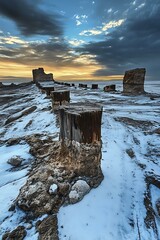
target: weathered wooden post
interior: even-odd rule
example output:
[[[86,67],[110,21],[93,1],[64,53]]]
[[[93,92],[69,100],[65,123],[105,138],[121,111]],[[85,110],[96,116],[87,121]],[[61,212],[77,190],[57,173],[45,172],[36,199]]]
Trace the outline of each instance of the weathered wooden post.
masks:
[[[58,105],[62,105],[70,102],[70,91],[66,90],[55,90],[57,91],[52,91],[50,97],[51,95],[53,107],[55,104],[56,106]]]
[[[101,126],[102,108],[98,106],[83,106],[76,104],[78,105],[71,105],[63,107],[60,110],[60,119],[61,123],[60,134],[60,138],[63,142],[66,139],[70,141],[74,140],[75,141],[81,143],[91,143],[100,142],[101,138]]]
[[[100,165],[101,157],[101,125],[102,111],[102,107],[94,105],[81,105],[77,104],[77,105],[72,104],[67,106],[60,107],[60,139],[62,143],[62,152],[67,152],[67,155],[70,166],[72,166],[74,172],[77,176],[86,177],[90,186],[97,186],[102,181],[103,177]]]
[[[98,89],[98,84],[92,84],[92,89]]]
[[[42,86],[42,88],[41,89],[46,92],[47,96],[50,96],[50,94],[53,90],[54,92],[54,86]]]
[[[146,69],[144,68],[139,68],[131,70],[125,72],[125,74],[123,80],[123,93],[135,94],[139,94],[144,93],[144,84]]]

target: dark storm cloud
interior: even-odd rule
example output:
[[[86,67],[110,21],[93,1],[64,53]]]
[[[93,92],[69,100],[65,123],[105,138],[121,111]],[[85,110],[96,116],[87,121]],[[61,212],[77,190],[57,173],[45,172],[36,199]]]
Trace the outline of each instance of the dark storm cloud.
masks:
[[[21,0],[0,0],[0,14],[6,17],[15,22],[18,28],[22,34],[26,36],[37,35],[47,35],[58,36],[62,34],[62,27],[58,18],[58,16],[54,13],[50,14],[46,12],[45,12],[41,9],[40,8],[38,4],[39,1]]]
[[[160,13],[160,5],[159,0],[153,2],[148,0],[146,4],[142,7],[136,7],[128,12],[128,17],[122,25],[109,34],[107,36],[105,40],[100,42],[92,42],[80,49],[76,49],[83,54],[89,54],[96,55],[96,59],[100,64],[104,66],[104,69],[96,71],[95,74],[97,76],[101,76],[115,74],[123,74],[125,70],[132,68],[139,67],[146,67],[147,69],[148,75],[152,75],[156,79],[159,75],[160,71],[159,70],[160,43]]]
[[[11,62],[18,63],[28,65],[35,65],[33,64],[39,65],[37,64],[42,65],[62,67],[70,67],[74,66],[76,67],[84,65],[82,63],[78,63],[74,61],[77,57],[73,52],[73,49],[71,49],[65,40],[60,38],[52,38],[47,41],[43,42],[35,42],[29,43],[25,46],[13,47],[5,47],[4,49],[0,48],[1,61],[5,62],[9,61],[7,62],[13,61]]]

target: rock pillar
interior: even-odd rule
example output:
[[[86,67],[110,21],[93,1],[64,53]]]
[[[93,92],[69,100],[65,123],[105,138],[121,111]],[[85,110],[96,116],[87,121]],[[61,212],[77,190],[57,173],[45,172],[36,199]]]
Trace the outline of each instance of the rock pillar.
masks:
[[[47,74],[45,73],[43,68],[37,68],[39,69],[34,69],[32,70],[33,80],[34,82],[41,81],[53,81],[53,74],[51,73]]]
[[[144,84],[146,69],[144,68],[138,68],[136,69],[130,70],[125,72],[125,74],[123,80],[123,92],[126,93],[135,94],[139,94],[144,93]]]

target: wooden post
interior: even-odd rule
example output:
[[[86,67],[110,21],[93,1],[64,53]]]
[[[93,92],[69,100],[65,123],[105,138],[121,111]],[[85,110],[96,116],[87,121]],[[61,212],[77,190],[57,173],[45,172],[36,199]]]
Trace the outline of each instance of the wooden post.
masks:
[[[48,97],[49,96],[50,96],[51,91],[54,91],[54,87],[52,86],[50,86],[46,87],[48,86],[44,87],[43,88],[43,85],[41,89],[45,91]]]
[[[98,89],[98,84],[92,84],[92,89]]]
[[[101,138],[101,125],[102,111],[102,107],[98,106],[94,106],[88,105],[89,106],[83,105],[85,106],[77,105],[72,105],[60,108],[60,138],[63,142],[66,139],[70,141],[74,140],[75,141],[81,143],[89,143],[100,142]]]
[[[53,105],[62,105],[68,103],[69,103],[70,99],[70,91],[66,90],[58,90],[56,91],[52,91],[51,94],[52,101]]]
[[[106,92],[115,91],[116,89],[116,85],[112,84],[113,85],[108,85],[104,87],[104,91]]]

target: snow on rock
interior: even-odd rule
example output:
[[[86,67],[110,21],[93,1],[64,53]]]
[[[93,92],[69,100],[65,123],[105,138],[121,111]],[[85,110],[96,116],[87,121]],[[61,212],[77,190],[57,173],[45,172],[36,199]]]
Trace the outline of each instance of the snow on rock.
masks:
[[[11,165],[16,167],[20,166],[23,160],[20,156],[14,156],[8,160],[7,163],[11,164]]]
[[[52,194],[56,194],[57,192],[58,187],[57,184],[52,184],[49,189],[49,193]]]
[[[69,195],[69,199],[70,203],[74,204],[75,203],[83,199],[84,196],[90,191],[90,187],[87,183],[86,181],[82,180],[78,180],[72,187],[70,192]]]

